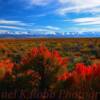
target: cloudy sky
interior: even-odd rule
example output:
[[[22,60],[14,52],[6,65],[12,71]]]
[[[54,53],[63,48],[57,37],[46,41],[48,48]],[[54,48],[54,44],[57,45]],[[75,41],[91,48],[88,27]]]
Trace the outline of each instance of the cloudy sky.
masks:
[[[82,31],[100,31],[100,0],[0,0],[0,32],[11,31],[47,31],[52,32],[59,31],[57,32]]]

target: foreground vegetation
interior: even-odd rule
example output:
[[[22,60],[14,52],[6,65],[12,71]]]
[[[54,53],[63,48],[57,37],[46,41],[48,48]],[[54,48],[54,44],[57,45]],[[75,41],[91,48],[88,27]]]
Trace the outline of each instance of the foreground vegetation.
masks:
[[[25,98],[29,99],[34,98],[40,99],[55,98],[66,100],[64,99],[73,100],[94,100],[99,98],[100,94],[100,84],[99,86],[100,80],[100,39],[25,39],[19,40],[13,39],[9,39],[3,40],[5,39],[1,40],[0,41],[0,87],[1,95],[0,93],[1,98],[12,98],[12,96],[5,95],[3,94],[6,90],[9,94],[12,90],[14,94],[15,92],[13,91],[17,91],[17,95],[21,98]],[[17,97],[14,95],[13,98]],[[19,91],[21,91],[19,94],[18,90]]]

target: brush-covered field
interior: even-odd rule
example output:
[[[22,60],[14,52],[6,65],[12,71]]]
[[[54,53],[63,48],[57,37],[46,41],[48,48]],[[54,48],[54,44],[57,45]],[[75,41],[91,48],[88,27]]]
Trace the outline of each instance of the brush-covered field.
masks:
[[[0,39],[0,98],[3,99],[13,99],[17,97],[21,99],[44,99],[42,100],[58,98],[58,100],[99,100],[100,94],[100,39],[98,38],[94,38],[86,39],[82,38],[70,39],[46,39],[40,38],[42,39]]]

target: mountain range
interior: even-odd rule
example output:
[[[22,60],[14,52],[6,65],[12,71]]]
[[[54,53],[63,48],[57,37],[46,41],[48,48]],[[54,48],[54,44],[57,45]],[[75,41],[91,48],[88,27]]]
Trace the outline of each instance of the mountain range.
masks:
[[[84,38],[88,37],[89,38],[94,38],[92,37],[96,38],[94,37],[99,38],[100,36],[100,32],[66,32],[62,33],[58,32],[50,33],[49,32],[44,34],[43,32],[35,32],[37,33],[31,32],[0,32],[0,38],[79,38],[83,37]]]

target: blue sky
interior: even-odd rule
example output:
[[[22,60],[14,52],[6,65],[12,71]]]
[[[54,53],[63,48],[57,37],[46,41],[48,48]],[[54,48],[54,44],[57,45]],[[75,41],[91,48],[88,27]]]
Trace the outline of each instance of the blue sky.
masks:
[[[0,32],[15,31],[20,32],[18,31],[25,32],[29,31],[36,32],[42,31],[45,32],[50,32],[52,33],[57,32],[69,32],[69,31],[73,32],[78,31],[78,32],[89,31],[100,31],[100,0],[0,0]]]

